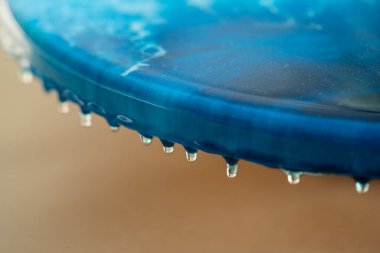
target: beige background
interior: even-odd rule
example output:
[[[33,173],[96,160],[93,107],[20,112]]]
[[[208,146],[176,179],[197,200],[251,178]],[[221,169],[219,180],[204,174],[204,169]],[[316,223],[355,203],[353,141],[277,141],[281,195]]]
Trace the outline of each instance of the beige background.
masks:
[[[116,134],[109,131],[103,118],[95,117],[93,127],[89,129],[80,128],[78,120],[78,108],[74,107],[69,115],[58,115],[56,94],[45,95],[37,82],[25,86],[18,81],[16,64],[1,50],[0,55],[0,219],[0,251],[5,253],[98,252],[166,252],[262,252],[380,252],[380,184],[374,181],[367,195],[356,194],[351,178],[332,177],[304,177],[298,186],[289,186],[284,175],[278,171],[245,162],[241,163],[238,177],[232,180],[226,179],[223,159],[201,152],[196,163],[186,163],[182,148],[178,146],[174,155],[164,155],[157,139],[151,147],[141,145],[135,132],[123,128]]]

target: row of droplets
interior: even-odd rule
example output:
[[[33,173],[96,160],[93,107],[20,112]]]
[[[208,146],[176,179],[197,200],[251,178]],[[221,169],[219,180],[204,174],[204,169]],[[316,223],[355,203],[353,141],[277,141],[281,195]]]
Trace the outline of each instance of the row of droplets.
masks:
[[[21,69],[20,78],[23,83],[28,84],[32,83],[34,79],[34,75],[30,70],[30,64],[26,61],[27,62],[20,61]],[[228,158],[225,157],[226,163],[226,173],[228,178],[234,178],[237,176],[238,168],[238,159]],[[295,185],[299,184],[301,180],[301,176],[306,173],[297,171],[283,170],[286,176],[288,181],[290,185]],[[364,179],[356,179],[355,184],[355,188],[357,192],[361,194],[369,192],[369,181]],[[91,127],[92,123],[92,117],[91,113],[85,113],[81,112],[80,115],[80,124],[84,127]],[[191,162],[195,162],[197,159],[197,150],[189,147],[185,147],[185,152],[187,161]],[[163,153],[170,154],[174,152],[174,143],[164,140],[160,139],[163,149]],[[148,146],[153,143],[153,136],[148,135],[144,134],[140,134],[140,140],[143,145]],[[69,102],[65,101],[61,101],[59,109],[59,112],[63,114],[68,114],[70,110]],[[109,127],[111,131],[116,132],[119,130],[119,126],[110,126]]]
[[[227,175],[230,179],[236,177],[238,168],[238,160],[230,158],[225,158],[227,163]],[[80,113],[80,125],[87,128],[92,126],[92,115],[89,113]],[[187,161],[191,162],[195,162],[197,159],[197,155],[198,151],[196,149],[185,147],[185,152]],[[160,139],[162,144],[163,152],[167,154],[173,154],[175,143]],[[139,133],[140,141],[143,145],[148,146],[153,143],[153,136],[148,135]],[[66,101],[60,103],[59,112],[63,114],[68,114],[70,110],[69,103]],[[113,132],[117,132],[120,128],[117,126],[109,126],[109,129]]]

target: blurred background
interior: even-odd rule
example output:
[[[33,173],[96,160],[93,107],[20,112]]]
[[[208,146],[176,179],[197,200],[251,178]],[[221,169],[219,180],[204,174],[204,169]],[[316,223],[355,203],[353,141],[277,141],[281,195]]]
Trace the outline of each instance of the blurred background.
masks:
[[[99,117],[94,118],[93,127],[86,129],[79,126],[78,108],[72,104],[70,115],[58,114],[58,105],[55,93],[45,94],[37,80],[30,85],[23,85],[18,79],[18,69],[14,61],[0,50],[0,229],[0,252],[16,253],[27,252],[35,253],[54,252],[126,252],[130,253],[141,252],[262,252],[378,252],[380,248],[380,184],[376,181],[372,183],[369,193],[362,195],[356,193],[353,182],[350,178],[330,176],[316,177],[304,176],[300,184],[295,186],[289,185],[284,174],[277,170],[267,168],[243,161],[239,164],[240,168],[237,179],[228,179],[225,175],[225,164],[222,158],[201,152],[196,163],[187,163],[182,147],[176,146],[175,154],[165,155],[157,139],[149,148],[141,145],[137,133],[124,128],[116,133],[109,131],[106,121]]]

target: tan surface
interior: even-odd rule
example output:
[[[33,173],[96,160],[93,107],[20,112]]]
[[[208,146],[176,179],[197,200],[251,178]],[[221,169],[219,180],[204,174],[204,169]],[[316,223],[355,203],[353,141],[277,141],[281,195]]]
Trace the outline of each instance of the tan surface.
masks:
[[[136,133],[126,129],[114,134],[109,131],[104,120],[97,117],[92,129],[83,129],[78,125],[77,108],[67,116],[58,114],[55,94],[45,95],[38,83],[24,85],[18,82],[15,63],[0,51],[0,116],[1,120],[0,133],[0,253],[31,252],[35,253],[68,252],[88,253],[107,252],[166,252],[230,252],[380,252],[380,186],[377,181],[371,185],[370,193],[363,196],[356,194],[350,178],[324,177],[304,177],[299,186],[288,186],[283,173],[244,162],[241,163],[238,178],[229,181],[225,176],[223,159],[202,153],[195,164],[186,163],[182,148],[178,147],[174,155],[164,155],[157,141],[150,147],[145,147],[140,144]]]

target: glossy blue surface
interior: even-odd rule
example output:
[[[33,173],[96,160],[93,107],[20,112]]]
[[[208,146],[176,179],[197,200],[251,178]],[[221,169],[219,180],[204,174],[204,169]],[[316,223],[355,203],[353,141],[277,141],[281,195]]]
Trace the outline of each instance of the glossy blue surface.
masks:
[[[84,112],[92,111],[105,116],[111,125],[121,124],[140,132],[191,148],[219,154],[228,158],[249,160],[273,167],[308,172],[345,174],[362,178],[380,178],[380,158],[377,154],[380,146],[380,3],[376,1],[329,1],[325,0],[301,2],[288,0],[234,1],[193,0],[183,1],[143,0],[80,1],[74,0],[39,0],[32,6],[28,0],[12,0],[9,6],[31,45],[31,60],[34,71],[61,93],[61,100],[69,99],[80,104]]]

